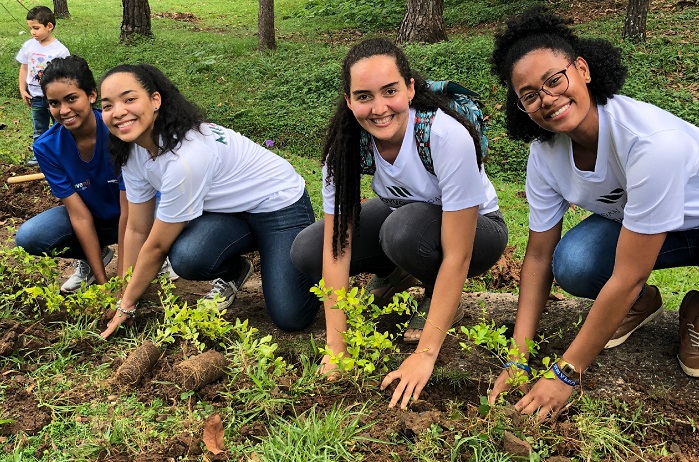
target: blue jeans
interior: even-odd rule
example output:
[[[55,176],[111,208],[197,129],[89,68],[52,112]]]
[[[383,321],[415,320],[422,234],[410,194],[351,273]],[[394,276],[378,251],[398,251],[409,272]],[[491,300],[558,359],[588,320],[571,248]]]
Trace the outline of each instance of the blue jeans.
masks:
[[[417,202],[392,210],[378,197],[361,204],[359,227],[353,234],[350,267],[350,276],[366,271],[385,277],[398,266],[420,280],[428,293],[432,292],[443,258],[441,239],[442,209],[439,205]],[[483,274],[497,262],[506,247],[508,236],[507,228],[500,212],[496,211],[485,215],[478,215],[476,231],[468,277]],[[322,219],[299,234],[292,249],[292,258],[297,267],[315,280],[319,280],[322,274],[323,236],[324,228]]]
[[[35,140],[45,132],[47,131],[53,119],[49,110],[48,102],[44,96],[36,96],[31,98],[31,112],[33,127],[33,140]]]
[[[291,262],[290,249],[297,234],[315,220],[308,193],[304,192],[303,196],[295,203],[278,211],[265,213],[206,213],[190,222],[174,242],[168,254],[174,271],[183,278],[191,280],[209,280],[219,278],[229,281],[239,276],[244,264],[241,255],[256,250],[260,251],[262,284],[266,306],[275,325],[286,331],[294,331],[303,329],[311,324],[319,307],[319,301],[309,290],[312,284],[310,279],[297,270]]]
[[[552,266],[554,276],[558,284],[567,292],[573,295],[591,299],[595,299],[612,274],[614,268],[617,244],[622,224],[596,215],[591,215],[566,233],[554,250]],[[689,266],[699,266],[699,228],[684,231],[668,232],[653,269],[662,269]]]
[[[54,251],[58,252],[68,249],[59,255],[68,258],[85,259],[85,255],[71,224],[67,209],[63,206],[58,206],[45,211],[33,217],[19,227],[15,237],[16,245],[23,248],[32,255],[50,254]],[[117,243],[118,237],[118,218],[109,222],[95,221],[95,226],[101,247]]]

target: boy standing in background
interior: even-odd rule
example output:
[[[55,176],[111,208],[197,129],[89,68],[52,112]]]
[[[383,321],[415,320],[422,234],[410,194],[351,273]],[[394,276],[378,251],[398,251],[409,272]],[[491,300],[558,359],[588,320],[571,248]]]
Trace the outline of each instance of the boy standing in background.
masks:
[[[56,21],[52,10],[44,6],[36,6],[28,11],[26,18],[29,29],[33,38],[25,42],[16,56],[17,61],[21,64],[19,72],[19,88],[22,99],[31,109],[33,128],[33,137],[34,141],[47,130],[52,119],[46,100],[41,89],[40,82],[41,76],[47,64],[54,58],[70,56],[69,50],[53,36]],[[31,159],[27,161],[27,165],[38,165],[33,153]]]

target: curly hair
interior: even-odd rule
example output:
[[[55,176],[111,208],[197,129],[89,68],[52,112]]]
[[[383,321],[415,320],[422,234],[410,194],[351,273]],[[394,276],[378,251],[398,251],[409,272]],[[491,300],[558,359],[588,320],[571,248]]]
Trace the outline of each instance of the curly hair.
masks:
[[[342,254],[347,246],[350,225],[359,230],[360,192],[360,136],[362,128],[347,105],[344,96],[351,94],[351,67],[360,60],[374,56],[383,55],[394,58],[401,77],[407,86],[413,78],[415,94],[409,106],[421,111],[433,111],[440,109],[461,123],[468,131],[475,145],[478,166],[481,167],[481,151],[479,134],[470,121],[449,107],[449,98],[436,94],[429,90],[426,81],[418,74],[412,71],[406,56],[401,49],[389,41],[381,38],[374,38],[365,40],[353,46],[348,52],[342,63],[342,94],[338,100],[335,111],[329,123],[322,153],[322,162],[327,168],[326,183],[335,182],[335,203],[333,229],[333,257]]]
[[[519,16],[507,21],[505,30],[495,34],[495,46],[490,60],[492,71],[507,88],[506,107],[506,129],[511,138],[528,142],[536,139],[544,141],[551,139],[555,134],[545,130],[531,120],[529,116],[516,107],[517,97],[511,83],[511,76],[514,65],[529,52],[536,50],[547,49],[567,57],[571,62],[580,56],[588,63],[590,72],[594,77],[587,87],[592,99],[598,104],[604,104],[620,90],[624,83],[627,73],[627,67],[622,63],[620,50],[605,39],[586,39],[578,37],[570,26],[572,21],[550,13],[546,7],[538,6],[527,10]]]
[[[161,105],[157,113],[151,135],[151,139],[158,148],[157,156],[176,149],[190,130],[200,131],[201,125],[205,120],[205,115],[203,111],[184,97],[176,86],[156,67],[146,64],[131,65],[126,64],[117,66],[107,72],[101,79],[102,84],[108,77],[121,73],[131,74],[146,92],[151,96],[157,91],[161,97]],[[124,142],[110,133],[111,150],[115,165],[119,167],[125,165],[128,159],[131,143]]]

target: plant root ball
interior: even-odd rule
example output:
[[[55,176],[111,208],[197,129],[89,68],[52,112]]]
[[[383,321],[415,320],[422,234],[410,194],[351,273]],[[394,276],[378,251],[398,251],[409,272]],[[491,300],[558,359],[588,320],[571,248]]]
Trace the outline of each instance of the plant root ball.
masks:
[[[186,360],[174,367],[174,380],[182,389],[189,390],[198,390],[206,385],[222,378],[225,372],[228,362],[220,352],[213,350],[209,350],[199,355]]]
[[[137,384],[145,374],[153,368],[161,355],[159,348],[152,341],[145,341],[142,345],[132,351],[121,366],[117,370],[112,379],[114,383],[133,385]]]

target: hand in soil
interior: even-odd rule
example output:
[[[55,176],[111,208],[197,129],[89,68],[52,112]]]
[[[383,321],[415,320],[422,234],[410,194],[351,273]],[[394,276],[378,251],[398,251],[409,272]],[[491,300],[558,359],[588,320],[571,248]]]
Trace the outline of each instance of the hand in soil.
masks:
[[[436,358],[434,358],[426,352],[416,352],[407,357],[398,369],[388,374],[381,383],[381,390],[385,389],[395,380],[400,380],[393,394],[388,407],[393,408],[400,400],[400,407],[403,409],[407,408],[410,398],[417,400],[421,392],[432,374]]]
[[[404,341],[411,343],[418,343],[422,334],[422,329],[407,329],[404,333],[403,335]]]
[[[495,404],[500,394],[510,391],[512,387],[506,382],[510,377],[510,373],[512,370],[508,368],[504,368],[496,380],[490,393],[488,397],[488,403],[491,405]],[[523,384],[518,388],[525,394],[529,392],[529,388],[528,384]]]
[[[321,361],[319,372],[321,375],[325,376],[326,380],[331,381],[337,380],[339,378],[338,367],[336,363],[330,363],[330,355],[324,355]]]
[[[134,321],[126,316],[122,316],[114,315],[118,312],[114,309],[110,309],[105,312],[103,319],[108,320],[107,327],[100,335],[103,339],[107,338],[111,335],[118,329],[120,325],[126,323],[127,319],[129,321],[126,325],[131,325]]]
[[[550,379],[541,377],[527,394],[515,404],[515,409],[523,414],[533,415],[538,412],[538,420],[543,421],[549,418],[555,419],[564,407],[574,388],[568,385],[556,378]]]

